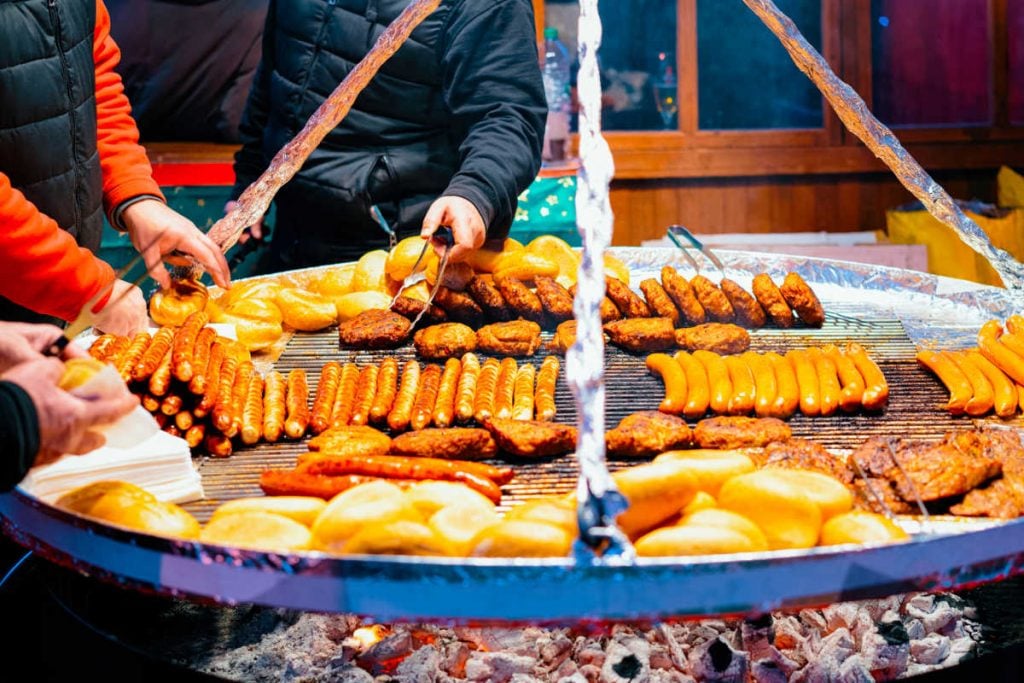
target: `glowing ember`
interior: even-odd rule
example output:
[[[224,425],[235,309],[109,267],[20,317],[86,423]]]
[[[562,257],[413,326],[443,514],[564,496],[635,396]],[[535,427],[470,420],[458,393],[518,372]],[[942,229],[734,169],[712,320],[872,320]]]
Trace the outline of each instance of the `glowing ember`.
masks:
[[[351,637],[358,642],[362,650],[366,650],[384,638],[388,634],[388,629],[381,625],[371,625],[358,628],[353,631]]]

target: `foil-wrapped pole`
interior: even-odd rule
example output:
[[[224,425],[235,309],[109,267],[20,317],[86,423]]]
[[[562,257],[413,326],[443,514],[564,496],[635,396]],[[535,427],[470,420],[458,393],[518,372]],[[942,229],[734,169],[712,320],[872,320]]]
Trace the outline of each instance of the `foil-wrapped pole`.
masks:
[[[416,27],[440,5],[441,0],[414,0],[383,32],[370,50],[311,116],[301,131],[278,151],[265,171],[243,192],[234,208],[212,226],[208,236],[225,252],[235,244],[243,230],[263,217],[275,195],[299,171],[310,155],[347,114],[358,96],[372,80],[382,66],[406,41]],[[198,265],[193,265],[187,274],[177,270],[176,275],[197,277],[202,273]]]
[[[597,58],[602,32],[597,0],[580,0],[580,16],[578,29],[579,61],[578,88],[580,109],[579,118],[579,145],[581,161],[576,198],[577,226],[583,245],[574,310],[577,327],[576,341],[566,355],[566,377],[575,400],[578,425],[577,457],[580,469],[577,493],[580,537],[575,554],[578,561],[630,562],[634,557],[632,546],[615,524],[615,517],[627,507],[625,499],[616,489],[605,462],[605,416],[604,345],[600,306],[605,295],[604,252],[611,242],[613,219],[608,191],[615,169],[611,152],[601,133],[601,87]]]
[[[988,260],[999,275],[1007,289],[1024,289],[1024,264],[1019,263],[1007,252],[994,246],[984,231],[960,209],[949,195],[920,165],[901,144],[893,133],[872,114],[864,101],[849,85],[837,77],[824,58],[806,40],[792,21],[770,0],[742,0],[779,39],[798,68],[805,73],[824,95],[846,127],[889,167],[907,190],[911,192],[937,220],[952,228],[965,243]]]

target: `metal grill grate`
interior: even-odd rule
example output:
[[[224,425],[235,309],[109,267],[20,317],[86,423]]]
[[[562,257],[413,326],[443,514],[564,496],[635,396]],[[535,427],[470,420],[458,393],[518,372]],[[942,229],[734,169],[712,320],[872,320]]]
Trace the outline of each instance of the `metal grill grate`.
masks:
[[[762,352],[774,350],[780,353],[803,346],[859,341],[880,365],[890,385],[890,402],[885,412],[879,415],[857,414],[810,418],[798,415],[788,421],[796,437],[812,438],[831,449],[851,449],[870,436],[883,435],[937,439],[948,430],[970,426],[969,419],[952,417],[942,409],[949,395],[934,376],[918,367],[914,359],[915,348],[898,320],[864,320],[873,315],[850,304],[832,304],[823,329],[798,328],[785,330],[767,328],[752,332],[752,350]],[[262,445],[242,449],[228,459],[203,458],[198,462],[208,499],[185,506],[203,522],[223,500],[262,495],[257,483],[260,472],[267,468],[290,468],[300,453],[307,451],[304,441]],[[631,412],[656,409],[664,393],[660,379],[647,373],[644,356],[635,356],[610,346],[606,352],[607,424],[610,428]],[[388,352],[339,350],[336,330],[294,336],[275,365],[282,373],[298,367],[307,370],[311,389],[315,390],[322,365],[328,361],[354,362],[362,366],[392,355],[402,361],[416,357],[411,346]],[[574,490],[578,470],[574,458],[565,457],[551,461],[514,463],[518,476],[503,488],[503,507],[510,507],[526,499]],[[564,368],[556,389],[557,422],[575,423],[575,412],[571,396],[564,380]],[[613,470],[632,465],[636,461],[614,460],[608,463]],[[541,353],[533,358],[521,360],[538,366],[543,357]]]

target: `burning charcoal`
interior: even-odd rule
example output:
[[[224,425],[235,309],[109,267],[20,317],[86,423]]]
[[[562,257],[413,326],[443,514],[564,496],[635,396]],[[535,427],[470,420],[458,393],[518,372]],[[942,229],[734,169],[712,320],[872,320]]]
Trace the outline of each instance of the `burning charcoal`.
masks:
[[[645,640],[630,636],[610,643],[606,650],[606,658],[601,671],[601,677],[602,683],[626,683],[639,680],[647,680],[650,675],[650,646]]]
[[[838,603],[827,607],[821,612],[826,621],[826,632],[832,632],[839,628],[844,628],[851,631],[856,622],[861,610],[858,603]]]
[[[951,641],[947,637],[933,633],[919,640],[911,641],[910,646],[910,655],[916,663],[927,665],[936,665],[942,663],[949,655],[951,651]]]
[[[774,639],[773,621],[770,614],[766,614],[758,618],[744,620],[740,627],[740,643],[742,648],[747,651],[751,660],[756,661],[771,658],[772,643]]]
[[[866,657],[871,672],[878,679],[894,679],[900,676],[905,672],[909,659],[909,637],[902,623],[898,621],[879,623],[877,634],[866,638],[861,650],[862,654]]]
[[[799,612],[800,621],[806,626],[817,630],[823,634],[827,632],[827,621],[820,610],[807,609]]]
[[[573,644],[563,633],[553,637],[538,638],[537,644],[541,661],[546,665],[549,670],[556,669],[568,658],[571,653]]]
[[[694,648],[689,655],[690,672],[699,680],[742,683],[747,680],[749,665],[749,659],[746,653],[735,650],[724,637],[717,637]]]
[[[818,654],[819,661],[831,667],[838,669],[841,664],[855,652],[855,643],[847,628],[838,628],[823,639]]]
[[[917,619],[910,619],[904,622],[904,626],[911,641],[922,639],[926,636],[927,632],[921,620]]]
[[[599,669],[603,666],[606,656],[604,651],[596,648],[596,646],[590,646],[578,652],[576,658],[581,666],[587,665],[591,665]]]
[[[580,673],[577,672],[569,676],[565,676],[558,679],[557,683],[588,683],[588,679]]]
[[[485,681],[497,683],[505,683],[510,682],[514,674],[526,674],[531,673],[536,663],[535,659],[529,657],[501,652],[478,652],[472,654],[466,665],[466,679],[472,681]]]
[[[379,675],[383,673],[389,673],[396,662],[400,662],[413,653],[413,639],[411,633],[406,628],[400,628],[379,641],[371,645],[363,652],[356,657],[356,664],[375,675]]]
[[[394,677],[395,683],[436,683],[440,671],[441,657],[440,653],[432,647],[422,647],[414,652],[400,663],[395,670]]]
[[[330,680],[335,683],[374,683],[374,677],[364,670],[350,663],[345,663],[331,669],[330,676]]]
[[[786,672],[782,670],[776,662],[770,659],[763,659],[753,663],[751,670],[751,674],[755,683],[787,683],[789,677]]]

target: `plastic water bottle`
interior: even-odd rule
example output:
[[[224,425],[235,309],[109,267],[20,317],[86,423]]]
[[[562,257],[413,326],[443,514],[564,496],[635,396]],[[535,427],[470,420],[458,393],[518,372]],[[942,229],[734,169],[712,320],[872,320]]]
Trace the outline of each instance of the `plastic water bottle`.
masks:
[[[565,159],[569,140],[570,100],[570,57],[567,48],[559,41],[557,28],[546,28],[544,32],[544,53],[541,65],[548,110],[542,159],[547,162],[557,162]]]

